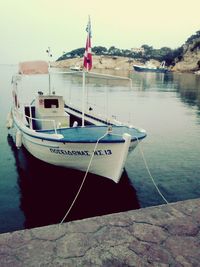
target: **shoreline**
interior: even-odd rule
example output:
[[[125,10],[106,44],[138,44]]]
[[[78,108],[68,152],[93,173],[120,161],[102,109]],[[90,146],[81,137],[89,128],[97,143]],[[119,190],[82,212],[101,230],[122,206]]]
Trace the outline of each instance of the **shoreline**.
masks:
[[[112,56],[95,56],[97,55],[93,56],[93,69],[102,70],[115,70],[128,71],[132,71],[133,69],[133,65],[144,65],[143,61],[132,59],[132,58]],[[59,61],[55,61],[50,63],[51,67],[60,68],[65,68],[70,69],[70,67],[74,67],[74,66],[82,68],[83,66],[83,58],[71,58],[73,59],[68,59]],[[177,73],[189,73],[193,74],[200,75],[200,70],[193,70],[185,68],[181,70],[175,66],[169,66],[169,71]],[[160,64],[160,62],[156,60],[150,60],[151,63],[158,67]]]

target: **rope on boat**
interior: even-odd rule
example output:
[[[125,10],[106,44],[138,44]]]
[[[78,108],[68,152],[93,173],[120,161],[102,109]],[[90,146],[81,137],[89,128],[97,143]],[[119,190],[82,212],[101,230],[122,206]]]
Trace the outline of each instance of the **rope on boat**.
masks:
[[[169,203],[167,200],[161,192],[157,185],[156,186],[155,180],[152,175],[148,166],[144,153],[142,149],[142,147],[136,135],[135,137],[138,143],[138,147],[139,147],[142,158],[145,166],[150,178],[152,181],[157,191],[166,204],[170,204]],[[118,134],[113,134],[112,132],[112,135],[116,135]]]
[[[142,149],[142,146],[141,146],[138,138],[136,137],[138,144],[141,154],[144,164],[151,180],[153,183],[157,191],[166,204],[170,204],[169,203],[162,193],[161,192],[157,185],[156,186],[155,180],[152,175],[148,166],[144,153]]]
[[[76,201],[82,189],[88,174],[90,167],[92,163],[92,161],[94,157],[95,152],[97,148],[99,141],[104,138],[107,134],[111,133],[109,128],[108,131],[102,136],[98,139],[96,143],[91,157],[86,171],[82,182],[73,201],[70,206],[60,223],[60,225],[62,224],[70,212]],[[157,185],[156,186],[155,180],[152,175],[149,168],[143,151],[138,138],[136,137],[143,161],[150,178],[154,185],[157,191],[166,204],[170,204],[161,192]],[[116,135],[118,134],[113,134]]]
[[[157,191],[166,204],[170,204],[167,200],[163,195],[160,190],[156,184],[154,179],[153,176],[152,176],[150,171],[146,160],[143,152],[141,144],[140,144],[138,139],[136,136],[137,142],[138,140],[139,147],[144,163],[148,173]],[[171,209],[175,211],[176,215],[176,216],[183,217],[183,215],[179,210],[172,206],[171,205]]]
[[[61,219],[60,225],[62,224],[70,212],[81,191],[82,188],[87,177],[91,164],[94,157],[95,152],[97,148],[99,141],[105,137],[109,132],[108,130],[104,135],[99,138],[96,143],[91,157],[86,171],[82,182],[76,195],[74,199],[62,220]]]

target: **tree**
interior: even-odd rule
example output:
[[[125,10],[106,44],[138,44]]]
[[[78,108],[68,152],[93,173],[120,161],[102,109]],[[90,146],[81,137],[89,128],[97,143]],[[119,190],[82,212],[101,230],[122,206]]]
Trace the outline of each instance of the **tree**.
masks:
[[[192,44],[194,39],[199,38],[200,36],[200,30],[196,32],[197,33],[191,36],[187,39],[186,44]]]
[[[100,55],[108,53],[107,52],[107,48],[102,46],[96,46],[92,48],[92,50],[96,55]]]
[[[140,47],[143,48],[147,54],[148,53],[151,52],[153,50],[153,46],[149,46],[145,44]]]
[[[108,53],[113,55],[114,54],[116,49],[115,46],[111,46],[108,50]]]

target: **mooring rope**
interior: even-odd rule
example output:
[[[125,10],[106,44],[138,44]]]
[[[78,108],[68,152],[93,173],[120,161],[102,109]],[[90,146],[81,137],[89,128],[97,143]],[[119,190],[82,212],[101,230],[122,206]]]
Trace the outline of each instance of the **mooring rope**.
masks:
[[[95,154],[95,152],[97,148],[99,141],[105,137],[109,132],[108,130],[104,135],[99,138],[96,143],[91,157],[86,171],[83,179],[78,191],[77,192],[75,197],[69,208],[60,223],[60,226],[64,221],[70,212],[76,201],[82,189],[86,179]],[[152,175],[148,166],[143,150],[138,138],[136,137],[141,155],[145,166],[150,178],[156,189],[159,194],[166,204],[170,204],[169,203],[160,190],[156,184],[155,180]],[[113,135],[118,135],[116,134],[110,133]]]
[[[156,186],[155,180],[152,175],[148,166],[144,153],[142,149],[142,147],[140,143],[138,138],[136,137],[138,144],[141,154],[144,164],[151,180],[153,183],[157,191],[166,204],[170,204],[169,203],[162,193],[161,192],[157,185]]]
[[[78,197],[81,191],[84,184],[90,168],[91,164],[95,154],[95,152],[97,148],[99,141],[105,137],[108,133],[108,130],[104,135],[99,138],[96,143],[91,157],[86,171],[83,179],[78,191],[77,192],[77,193],[74,199],[66,213],[62,220],[61,219],[60,225],[62,224],[70,212]]]

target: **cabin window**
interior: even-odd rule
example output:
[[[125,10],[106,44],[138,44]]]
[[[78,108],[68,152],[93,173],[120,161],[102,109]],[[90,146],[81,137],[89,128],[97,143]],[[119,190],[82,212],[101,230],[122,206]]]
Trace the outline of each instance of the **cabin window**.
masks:
[[[58,99],[44,99],[44,108],[58,108],[59,106]]]

